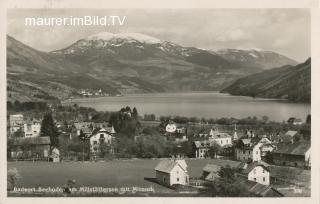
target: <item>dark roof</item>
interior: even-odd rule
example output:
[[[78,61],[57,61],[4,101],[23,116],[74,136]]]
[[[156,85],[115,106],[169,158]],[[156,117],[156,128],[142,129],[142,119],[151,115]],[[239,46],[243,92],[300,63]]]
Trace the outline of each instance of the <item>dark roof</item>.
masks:
[[[309,141],[298,141],[300,142],[289,143],[283,142],[278,144],[277,146],[277,150],[274,151],[274,153],[283,154],[299,155],[303,155],[310,149],[311,145]]]
[[[113,127],[106,127],[102,128],[96,128],[92,131],[91,136],[96,134],[99,133],[103,133],[112,134],[114,132]]]
[[[51,144],[50,137],[48,136],[44,136],[46,137],[30,137],[24,138],[26,137],[18,138],[13,139],[13,145],[18,146],[29,144],[32,145],[49,145]]]
[[[244,188],[242,189],[263,197],[283,197],[283,194],[282,194],[278,191],[270,186],[265,185],[252,181],[246,179],[248,178],[241,177],[237,177],[235,184]]]

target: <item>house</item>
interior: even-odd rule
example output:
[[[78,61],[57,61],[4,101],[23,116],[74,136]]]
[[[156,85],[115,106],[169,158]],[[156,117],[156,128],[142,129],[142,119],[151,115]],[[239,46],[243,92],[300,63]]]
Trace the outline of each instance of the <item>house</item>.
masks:
[[[171,133],[175,133],[177,129],[176,124],[172,121],[170,121],[166,126],[166,132]]]
[[[14,115],[9,115],[9,126],[10,132],[11,134],[17,132],[18,130],[22,128],[24,121],[24,116],[21,114],[12,114]]]
[[[293,143],[295,137],[298,136],[298,132],[296,131],[290,130],[288,131],[284,134],[280,135],[278,142],[286,142]]]
[[[159,183],[164,185],[167,186],[171,186],[175,184],[186,185],[190,184],[189,183],[189,175],[187,169],[187,165],[185,161],[186,160],[163,160],[159,162],[155,168],[156,174],[156,178]]]
[[[221,171],[221,166],[213,164],[207,164],[203,169],[203,170],[201,178],[207,181],[214,181],[215,179],[220,177],[219,174],[220,169]]]
[[[303,123],[304,122],[300,119],[294,117],[290,117],[292,118],[289,118],[287,122],[289,123],[287,124],[298,125],[302,125]]]
[[[24,125],[24,136],[27,137],[38,137],[40,134],[41,129],[41,125],[40,121],[34,119],[31,121],[27,121]]]
[[[262,137],[258,143],[260,145],[261,157],[265,157],[266,156],[268,152],[272,152],[276,147],[275,146],[272,142],[268,137],[264,136],[265,137]]]
[[[272,153],[273,162],[278,165],[282,165],[289,166],[307,168],[311,168],[311,146],[310,141],[301,140],[296,142],[291,143],[285,142],[280,143],[277,145],[277,149],[273,152]]]
[[[111,146],[112,142],[114,138],[113,135],[115,132],[114,128],[113,127],[101,128],[96,128],[92,133],[89,140],[90,142],[90,151],[93,156],[95,156],[99,151],[99,147],[102,142],[106,143],[106,144]],[[109,150],[112,151],[112,150],[113,149]]]
[[[263,185],[270,185],[270,172],[268,168],[269,165],[266,163],[261,161],[259,162],[252,162],[248,164],[247,163],[243,163],[239,165],[239,168],[242,169],[241,174],[247,178],[248,180],[253,181],[259,183]]]
[[[73,124],[73,126],[75,130],[77,135],[79,136],[81,132],[85,134],[87,136],[91,135],[92,132],[94,127],[93,124],[94,123],[88,122],[77,122]]]
[[[268,185],[264,185],[247,179],[243,177],[238,177],[236,180],[236,182],[234,184],[241,187],[243,191],[249,192],[254,194],[258,196],[265,197],[281,197],[285,196],[274,188]]]
[[[260,148],[262,144],[258,142],[261,140],[258,138],[243,138],[239,140],[238,141],[235,146],[235,158],[240,161],[260,161],[261,159],[261,152]]]
[[[56,148],[54,148],[51,150],[50,161],[55,162],[60,162],[60,153],[59,149],[55,147]]]
[[[195,155],[196,158],[202,159],[207,157],[209,148],[210,148],[211,144],[211,142],[207,140],[202,140],[204,141],[194,141]]]
[[[230,136],[230,135],[226,133],[214,132],[210,132],[210,136],[209,141],[214,142],[215,142],[221,146],[222,147],[228,145],[232,145],[232,136]]]
[[[49,157],[51,141],[50,142],[50,137],[22,137],[20,138],[15,138],[11,140],[12,144],[12,148],[10,150],[12,159],[25,159],[32,158],[41,159],[45,159]]]

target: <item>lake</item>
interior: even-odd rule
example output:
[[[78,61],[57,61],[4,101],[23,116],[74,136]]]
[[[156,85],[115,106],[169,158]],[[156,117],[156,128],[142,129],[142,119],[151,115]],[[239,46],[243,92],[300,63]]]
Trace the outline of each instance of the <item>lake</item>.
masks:
[[[307,115],[311,112],[311,108],[310,104],[298,103],[292,103],[285,100],[255,98],[243,96],[233,96],[228,94],[224,94],[216,92],[193,92],[189,93],[166,93],[144,94],[137,94],[127,95],[120,97],[83,98],[65,102],[63,103],[77,103],[79,106],[92,107],[99,111],[117,111],[126,106],[135,107],[137,108],[140,115],[154,113],[157,117],[161,116],[174,115],[185,116],[189,117],[194,116],[196,117],[215,118],[227,117],[242,118],[250,116],[256,116],[260,118],[263,116],[268,116],[270,120],[279,121],[287,120],[290,117],[296,117],[305,120]]]

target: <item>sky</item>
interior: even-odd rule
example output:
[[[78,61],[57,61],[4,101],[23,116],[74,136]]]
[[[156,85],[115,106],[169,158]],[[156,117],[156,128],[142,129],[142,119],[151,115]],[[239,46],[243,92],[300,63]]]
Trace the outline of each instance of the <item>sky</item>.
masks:
[[[51,51],[65,48],[78,40],[100,32],[123,33],[141,33],[185,46],[190,46],[205,49],[216,50],[229,48],[240,49],[247,49],[256,48],[280,53],[300,62],[304,61],[311,55],[310,40],[310,14],[308,9],[177,9],[173,10],[167,9],[109,9],[105,10],[79,9],[10,9],[7,14],[7,34],[28,45],[36,49],[43,51]],[[86,15],[97,16],[107,16],[112,15],[127,16],[123,26],[38,26],[25,26],[25,17],[67,17],[72,16],[77,17]]]

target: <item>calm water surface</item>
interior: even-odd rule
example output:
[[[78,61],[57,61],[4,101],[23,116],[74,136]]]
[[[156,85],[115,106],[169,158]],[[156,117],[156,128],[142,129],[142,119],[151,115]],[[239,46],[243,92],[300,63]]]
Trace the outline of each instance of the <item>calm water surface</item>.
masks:
[[[268,99],[254,98],[242,96],[232,96],[228,94],[223,94],[216,92],[194,92],[190,93],[167,93],[145,94],[134,94],[121,97],[84,98],[80,99],[75,99],[64,103],[75,103],[81,106],[92,107],[100,111],[116,111],[125,106],[136,107],[140,115],[153,113],[157,116],[171,115],[203,117],[208,118],[233,117],[238,118],[242,118],[250,116],[254,116],[261,117],[265,115],[269,117],[272,120],[281,121],[286,120],[290,117],[296,117],[305,120],[306,116],[310,113],[311,108],[310,104],[296,103],[291,103],[284,100]]]

